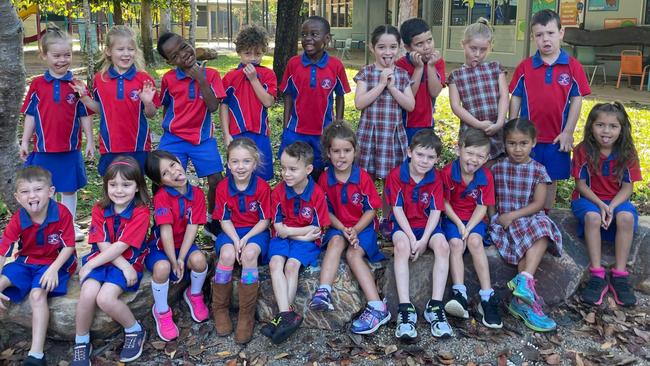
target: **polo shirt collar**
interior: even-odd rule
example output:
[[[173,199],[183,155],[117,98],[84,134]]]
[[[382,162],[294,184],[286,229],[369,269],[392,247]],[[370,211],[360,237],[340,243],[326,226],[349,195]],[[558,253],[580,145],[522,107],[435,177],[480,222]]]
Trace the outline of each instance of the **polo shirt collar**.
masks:
[[[360,182],[360,169],[357,164],[353,164],[352,166],[350,175],[347,181],[343,183],[344,185],[348,183],[359,184]],[[327,182],[329,186],[333,186],[339,183],[338,179],[336,178],[335,171],[334,167],[329,163],[327,171],[327,175],[328,179]]]
[[[246,65],[240,62],[237,67],[236,69],[238,70],[244,68]],[[251,64],[255,67],[259,67],[261,65],[259,64],[252,63],[254,64]]]
[[[558,57],[552,66],[556,64],[559,64],[568,65],[569,63],[570,58],[568,54],[562,49],[560,49],[560,53]],[[544,62],[542,59],[541,54],[538,49],[532,58],[532,64],[533,68],[538,68],[546,64]]]
[[[612,163],[617,159],[617,155],[618,155],[616,151],[613,151],[603,160],[602,165],[601,172],[602,176],[609,176],[611,172],[610,168]]]
[[[165,186],[163,187],[168,194],[173,197],[183,197],[190,201],[194,200],[193,199],[193,191],[192,187],[188,181],[186,184],[186,192],[185,194],[181,194],[178,190],[172,187]]]
[[[182,80],[186,78],[191,78],[179,67],[178,66],[175,70],[175,72],[177,80]],[[197,65],[200,65],[198,62]]]
[[[410,174],[409,168],[410,158],[407,158],[400,166],[400,179],[404,184],[409,184],[411,179]],[[431,183],[435,181],[435,169],[431,169],[430,171],[426,173],[422,180],[416,184],[416,187],[420,187],[426,184]]]
[[[487,178],[481,166],[475,173],[472,180],[467,186],[465,190],[462,194],[462,196],[474,190],[478,186],[483,186],[487,185]],[[452,180],[458,183],[463,183],[462,178],[462,173],[460,163],[460,159],[456,159],[452,164],[451,175]]]
[[[313,193],[315,184],[310,175],[308,178],[308,182],[304,190],[301,194],[296,193],[293,187],[289,187],[285,182],[286,194],[288,199],[298,198],[306,202],[309,202]]]
[[[58,81],[72,81],[73,79],[73,75],[71,71],[67,71],[65,75],[59,78],[53,77],[49,71],[50,70],[46,70],[44,74],[44,77],[47,82]]]
[[[301,57],[302,65],[305,67],[312,65],[316,66],[319,68],[323,69],[327,66],[329,58],[329,55],[327,51],[324,51],[322,57],[318,61],[314,63],[307,55],[304,51]]]
[[[250,178],[248,186],[243,190],[239,190],[236,185],[235,181],[229,173],[228,179],[228,191],[231,196],[238,195],[253,196],[256,191],[257,180],[257,176],[254,172]]]
[[[121,77],[125,78],[128,80],[133,80],[137,73],[135,65],[132,65],[125,73],[121,74],[113,67],[115,66],[110,66],[108,70],[108,74],[111,79],[115,79]]]
[[[114,204],[111,203],[109,206],[104,209],[104,217],[118,216],[122,218],[129,219],[131,219],[134,209],[135,206],[134,201],[136,200],[132,200],[129,204],[126,209],[125,209],[120,213],[119,214],[115,212],[114,208]]]
[[[41,228],[45,228],[50,223],[57,222],[60,218],[58,205],[56,203],[53,199],[50,199],[48,203],[47,212],[45,219],[41,225],[40,224]],[[30,227],[34,224],[28,212],[24,208],[20,208],[20,225],[22,231]]]

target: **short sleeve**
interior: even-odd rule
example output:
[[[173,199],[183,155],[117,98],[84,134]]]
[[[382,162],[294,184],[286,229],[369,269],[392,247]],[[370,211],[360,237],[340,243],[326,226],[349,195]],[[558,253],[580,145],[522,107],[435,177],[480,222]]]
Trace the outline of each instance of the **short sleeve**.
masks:
[[[440,173],[439,177],[441,178],[443,186],[443,197],[445,201],[449,202],[451,199],[451,190],[452,184],[450,174],[450,169],[447,168],[449,167],[445,167],[444,169],[440,171]]]
[[[258,199],[260,207],[260,215],[261,215],[260,219],[270,219],[272,214],[271,213],[271,191],[269,185],[264,181],[260,179],[258,182],[262,188],[259,190],[259,194]]]
[[[132,247],[140,249],[142,246],[148,230],[149,224],[149,209],[145,206],[138,206],[134,208],[131,219],[123,227],[120,237],[115,240],[120,241],[125,243]]]
[[[477,204],[487,206],[491,206],[496,204],[495,197],[494,184],[494,180],[492,174],[488,169],[484,169],[484,171],[487,181],[486,185],[481,186],[481,198],[482,198],[481,202],[477,202]],[[447,191],[445,188],[445,192]]]
[[[397,81],[396,85],[398,89],[402,92],[412,84],[413,84],[413,82],[409,76],[407,71],[403,69],[399,68],[394,69],[399,75],[399,76],[396,81]]]
[[[274,223],[282,223],[284,219],[284,214],[282,211],[282,197],[281,197],[283,193],[281,187],[283,183],[279,183],[272,192],[271,197],[271,210],[272,216],[271,218]]]
[[[339,61],[337,69],[337,82],[335,87],[335,91],[337,95],[343,95],[351,91],[348,80],[344,65]]]
[[[74,229],[73,218],[71,214],[66,207],[59,203],[59,223],[61,232],[60,234],[64,247],[75,247],[75,236]]]
[[[524,93],[523,87],[524,69],[524,62],[527,60],[524,60],[517,66],[514,72],[509,86],[510,92],[513,96],[522,97]]]
[[[392,172],[387,178],[386,180],[384,192],[385,197],[390,206],[399,207],[403,207],[403,195],[401,185],[398,174],[393,174],[396,172]]]
[[[639,160],[637,159],[632,159],[628,165],[627,171],[624,174],[623,181],[629,183],[639,181],[643,180],[642,179],[642,177],[640,169]]]
[[[187,224],[198,225],[204,225],[207,221],[207,216],[206,199],[205,195],[202,190],[196,187],[192,186],[193,191],[192,210],[192,214]]]
[[[154,221],[157,226],[168,224],[172,224],[174,220],[170,202],[167,195],[162,188],[154,197]]]
[[[575,178],[576,180],[585,179],[582,175],[582,171],[586,162],[584,150],[581,144],[574,149],[573,154],[571,165],[571,176]]]
[[[441,84],[445,85],[447,81],[446,80],[446,71],[445,69],[446,65],[444,59],[441,58],[436,62],[434,66],[437,72]]]
[[[228,185],[227,180],[230,178],[226,178],[217,186],[215,196],[215,206],[214,210],[212,214],[212,218],[218,220],[230,220],[230,210],[227,206],[227,199],[226,190],[221,185]]]
[[[31,83],[21,108],[21,113],[33,116],[36,112],[37,101],[35,85],[37,84],[35,81]]]
[[[368,82],[368,66],[364,67],[354,76],[353,80],[356,82],[363,81],[361,82]]]
[[[371,209],[375,210],[381,207],[382,203],[381,199],[374,184],[374,183],[367,173],[363,172],[362,171],[361,188],[363,193],[368,199],[368,203]]]
[[[6,227],[0,240],[0,255],[7,257],[11,256],[13,248],[13,244],[19,239],[20,233],[20,211],[16,211],[12,217],[9,223]]]
[[[457,77],[458,70],[453,70],[450,74],[448,79],[447,80],[447,84],[455,84],[455,80]]]
[[[161,85],[160,98],[156,101],[158,101],[157,107],[165,106],[166,108],[171,102],[171,96],[170,98],[168,87],[169,89],[169,83],[167,79],[166,75],[162,77]]]
[[[570,62],[571,73],[573,77],[575,84],[574,88],[572,88],[570,97],[585,96],[591,94],[591,90],[589,84],[586,74],[580,62],[575,59],[571,57]]]
[[[283,92],[287,92],[289,78],[293,76],[294,70],[293,71],[294,65],[293,67],[294,63],[292,62],[293,59],[294,58],[290,59],[285,70],[282,81],[280,87],[280,88]]]
[[[541,183],[546,184],[550,184],[553,182],[552,181],[546,170],[544,166],[538,163],[536,165],[535,176],[535,180],[536,184],[540,184]]]
[[[327,203],[325,195],[318,187],[319,191],[317,195],[314,195],[314,203],[313,201],[315,211],[318,218],[318,223],[317,223],[319,227],[324,228],[330,226],[331,224],[329,216],[329,212]]]
[[[270,69],[266,69],[266,71],[261,75],[262,77],[262,83],[267,93],[268,93],[275,98],[277,95],[277,78],[275,73]]]
[[[440,179],[441,173],[436,171],[436,178],[433,183],[432,190],[433,199],[431,201],[430,209],[444,211],[444,207],[443,188],[442,179]]]
[[[217,98],[222,99],[226,97],[226,95],[222,81],[220,75],[218,71],[214,69],[209,69],[213,72],[208,73],[209,75],[209,80],[211,87]]]
[[[103,213],[103,209],[99,205],[95,205],[92,210],[92,215],[90,228],[89,233],[88,243],[91,244],[103,242],[110,242],[109,236],[106,230],[105,224],[106,220]]]

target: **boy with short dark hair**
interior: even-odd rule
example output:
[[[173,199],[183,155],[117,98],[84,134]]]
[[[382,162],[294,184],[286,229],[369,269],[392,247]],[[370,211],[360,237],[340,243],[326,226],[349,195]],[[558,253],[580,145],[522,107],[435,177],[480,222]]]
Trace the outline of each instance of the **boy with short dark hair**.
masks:
[[[523,117],[533,121],[538,132],[537,143],[533,149],[532,157],[544,166],[553,182],[549,187],[544,208],[547,212],[554,204],[558,181],[570,178],[570,155],[573,145],[573,134],[581,111],[582,97],[591,93],[585,73],[580,63],[561,48],[561,44],[564,34],[558,13],[547,9],[535,13],[531,21],[531,32],[538,49],[534,55],[523,60],[516,68],[510,84],[511,96],[509,118]]]
[[[321,251],[320,245],[323,230],[330,225],[330,222],[325,194],[310,176],[313,169],[313,151],[307,143],[299,141],[286,146],[280,158],[283,183],[279,183],[272,192],[271,199],[274,236],[271,240],[268,255],[274,294],[279,311],[270,324],[261,331],[276,344],[281,343],[297,330],[304,318],[291,307],[296,295],[300,266],[316,265]]]
[[[23,365],[46,365],[44,346],[49,317],[48,297],[60,296],[67,293],[67,282],[76,269],[75,238],[72,216],[66,207],[52,199],[56,189],[52,185],[50,172],[38,166],[29,166],[18,171],[16,178],[16,187],[15,198],[22,207],[13,215],[0,240],[0,292],[0,311],[7,309],[1,301],[21,302],[28,294],[32,313],[32,344]],[[18,244],[14,262],[5,265],[6,258],[12,254],[14,244]]]
[[[411,18],[400,25],[400,34],[405,47],[408,52],[396,62],[397,66],[406,70],[411,78],[412,82],[411,88],[415,98],[415,107],[413,111],[407,113],[404,123],[409,143],[416,132],[424,128],[434,128],[434,122],[435,102],[445,83],[445,63],[435,45],[430,26],[421,18]]]
[[[160,103],[164,108],[162,127],[164,131],[158,148],[172,153],[178,157],[185,169],[189,159],[193,163],[198,177],[207,177],[209,187],[207,197],[208,214],[214,211],[216,185],[221,180],[224,167],[217,146],[217,142],[213,135],[212,114],[217,110],[221,99],[226,96],[218,70],[204,67],[197,62],[195,49],[179,35],[174,33],[165,33],[158,38],[157,49],[158,53],[176,68],[167,72],[162,78]],[[218,222],[211,222],[211,215],[208,215],[208,221],[204,227],[204,232],[214,240],[220,231]]]

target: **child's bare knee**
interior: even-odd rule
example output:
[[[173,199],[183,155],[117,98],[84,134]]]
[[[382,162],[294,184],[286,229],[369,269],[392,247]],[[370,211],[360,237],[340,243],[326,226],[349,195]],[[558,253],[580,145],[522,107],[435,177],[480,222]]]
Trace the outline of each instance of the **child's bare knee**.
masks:
[[[219,262],[226,265],[233,265],[236,259],[235,251],[233,246],[231,245],[226,245],[221,248],[219,258]]]
[[[587,227],[600,227],[601,223],[601,216],[599,213],[593,212],[587,212],[584,219],[586,228]]]
[[[629,212],[619,212],[616,216],[616,225],[618,230],[623,229],[630,231],[631,231],[634,225],[634,216]]]

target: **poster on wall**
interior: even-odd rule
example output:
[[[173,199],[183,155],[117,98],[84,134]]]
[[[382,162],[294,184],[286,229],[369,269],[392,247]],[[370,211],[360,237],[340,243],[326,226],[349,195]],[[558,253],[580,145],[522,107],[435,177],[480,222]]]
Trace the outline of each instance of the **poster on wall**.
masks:
[[[619,4],[619,0],[588,0],[588,11],[618,11]]]
[[[534,14],[538,12],[539,11],[546,9],[550,9],[556,11],[557,9],[557,0],[533,0],[532,5],[532,14]]]
[[[585,0],[561,0],[559,8],[559,15],[561,20],[561,24],[566,27],[580,27],[583,22],[584,16],[584,4]]]

